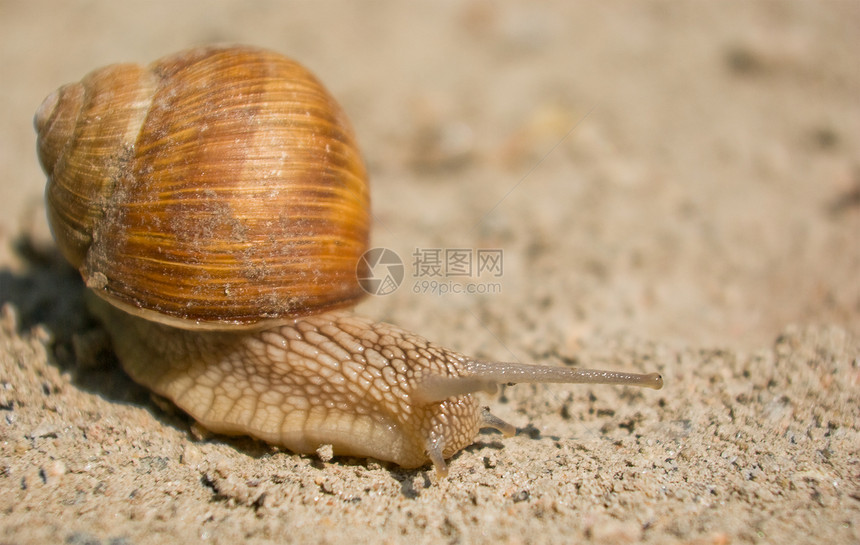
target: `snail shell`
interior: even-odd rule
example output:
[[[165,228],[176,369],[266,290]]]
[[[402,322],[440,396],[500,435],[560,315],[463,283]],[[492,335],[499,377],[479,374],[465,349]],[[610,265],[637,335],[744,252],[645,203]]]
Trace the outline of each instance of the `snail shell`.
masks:
[[[332,97],[306,69],[279,54],[247,47],[205,47],[178,53],[143,67],[125,64],[99,69],[49,95],[36,113],[39,158],[48,176],[46,195],[49,221],[60,249],[97,296],[89,305],[110,333],[119,361],[134,380],[167,397],[213,432],[246,434],[308,454],[329,443],[334,453],[373,457],[414,468],[431,461],[440,475],[447,473],[445,459],[471,443],[480,427],[496,428],[509,435],[516,429],[479,407],[473,392],[494,392],[499,384],[521,382],[615,383],[660,388],[660,376],[480,361],[439,346],[395,326],[371,321],[337,309],[354,303],[362,294],[355,268],[367,246],[370,221],[367,177],[347,119]]]
[[[158,60],[147,67],[125,64],[104,67],[52,93],[37,110],[38,156],[49,178],[46,193],[49,221],[60,249],[96,293],[121,307],[179,327],[218,327],[227,323],[248,326],[349,305],[363,295],[355,275],[357,259],[367,250],[369,231],[369,191],[364,167],[346,115],[319,82],[302,66],[278,54],[255,48],[197,48]]]

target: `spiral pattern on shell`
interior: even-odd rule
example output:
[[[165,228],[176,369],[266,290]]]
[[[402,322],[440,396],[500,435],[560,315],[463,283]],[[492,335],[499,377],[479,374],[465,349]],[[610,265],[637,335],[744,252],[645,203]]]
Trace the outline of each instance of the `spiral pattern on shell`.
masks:
[[[367,247],[370,223],[367,175],[349,123],[341,108],[312,74],[299,64],[276,53],[250,47],[209,47],[194,49],[160,59],[147,67],[128,64],[112,65],[90,73],[79,82],[64,86],[47,97],[36,113],[39,158],[49,178],[46,195],[50,225],[62,251],[94,291],[117,306],[152,319],[187,328],[245,326],[314,313],[351,304],[363,294],[356,280],[355,265]]]

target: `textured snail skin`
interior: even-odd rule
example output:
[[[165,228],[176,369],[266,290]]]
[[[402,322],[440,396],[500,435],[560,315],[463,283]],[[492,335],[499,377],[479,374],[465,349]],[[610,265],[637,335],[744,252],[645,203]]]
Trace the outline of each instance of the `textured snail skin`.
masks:
[[[473,395],[462,395],[439,401],[419,402],[416,387],[428,373],[457,374],[465,357],[434,346],[423,339],[388,324],[376,323],[345,312],[335,311],[301,319],[264,331],[235,333],[187,331],[146,321],[101,304],[100,313],[113,338],[114,347],[125,369],[135,381],[168,398],[211,431],[227,434],[247,434],[298,453],[313,453],[322,445],[331,444],[335,454],[369,457],[390,461],[404,467],[419,467],[428,461],[428,452],[443,472],[445,459],[472,442],[479,428],[481,413]]]
[[[35,114],[39,160],[48,176],[46,198],[49,220],[59,247],[95,295],[88,305],[108,331],[121,364],[133,379],[169,399],[210,430],[226,434],[246,434],[303,454],[331,444],[335,454],[373,457],[413,468],[432,462],[440,476],[447,473],[446,459],[472,442],[480,427],[490,427],[512,436],[516,429],[479,407],[474,392],[495,392],[499,384],[529,382],[625,384],[660,389],[663,380],[656,374],[642,375],[474,360],[389,324],[375,323],[342,310],[362,296],[355,267],[368,245],[370,219],[367,175],[347,119],[336,102],[306,69],[277,53],[246,47],[203,47],[168,56],[147,66],[115,65],[99,69],[49,95]]]

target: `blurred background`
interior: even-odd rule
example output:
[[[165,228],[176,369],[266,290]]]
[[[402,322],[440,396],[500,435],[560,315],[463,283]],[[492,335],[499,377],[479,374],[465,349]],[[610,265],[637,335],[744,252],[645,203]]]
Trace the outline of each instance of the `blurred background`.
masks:
[[[404,285],[392,295],[368,300],[364,311],[421,331],[447,344],[507,359],[530,353],[574,353],[581,340],[595,335],[624,333],[668,342],[752,347],[770,343],[789,323],[832,323],[860,332],[860,64],[860,2],[842,2],[642,2],[361,2],[21,2],[0,0],[0,173],[0,268],[23,276],[28,266],[14,246],[22,237],[47,238],[40,202],[45,180],[34,155],[33,113],[48,92],[106,63],[149,61],[189,46],[211,43],[246,43],[274,49],[305,63],[327,85],[351,117],[371,174],[375,245],[395,249],[407,265]],[[501,294],[439,296],[415,293],[411,257],[416,248],[499,248],[505,252]]]

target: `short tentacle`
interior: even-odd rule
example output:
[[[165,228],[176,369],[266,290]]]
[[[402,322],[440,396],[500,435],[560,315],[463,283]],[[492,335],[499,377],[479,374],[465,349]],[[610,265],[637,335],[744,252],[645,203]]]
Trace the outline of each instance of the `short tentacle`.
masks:
[[[480,427],[483,428],[488,428],[495,429],[507,437],[516,436],[517,428],[507,422],[492,414],[487,407],[482,408]]]
[[[427,443],[426,452],[428,457],[433,464],[439,478],[446,478],[448,475],[448,468],[443,454],[445,445],[444,437],[436,433],[431,433],[431,436],[428,438]]]

